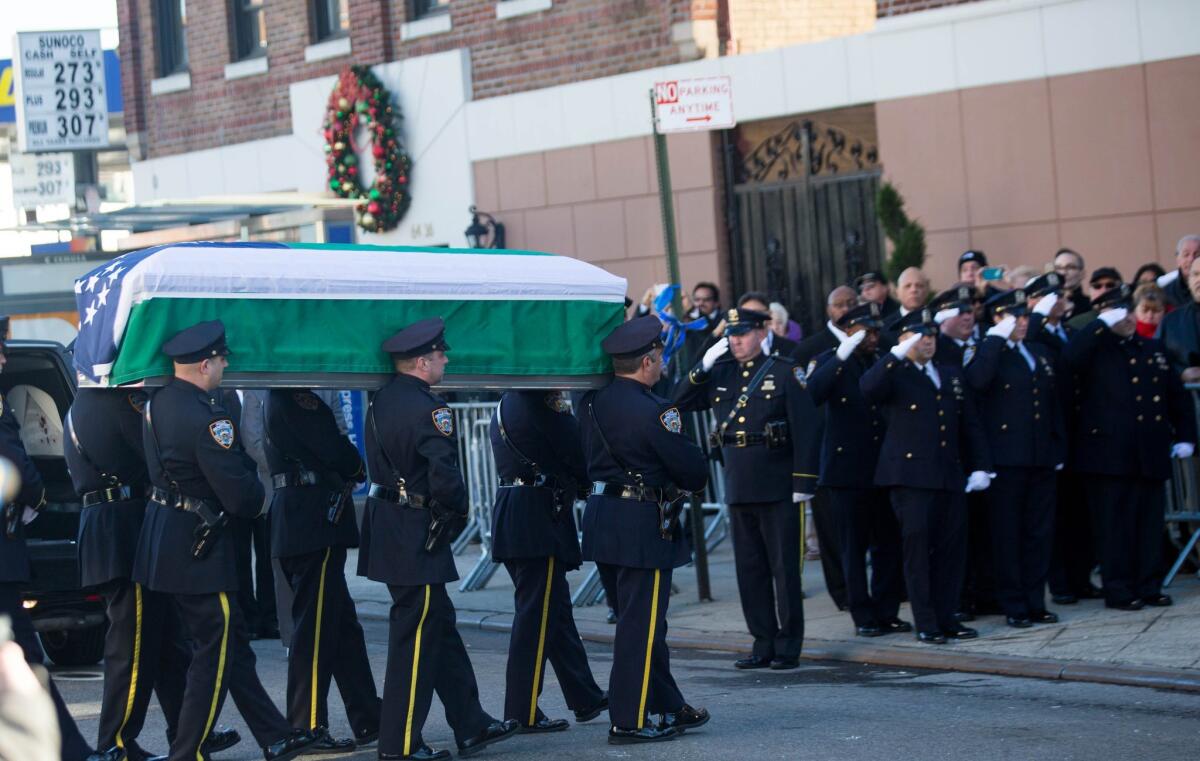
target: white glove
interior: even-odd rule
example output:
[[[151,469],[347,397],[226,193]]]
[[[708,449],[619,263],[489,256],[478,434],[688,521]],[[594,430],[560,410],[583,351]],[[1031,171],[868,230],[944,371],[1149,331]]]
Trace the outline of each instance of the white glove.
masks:
[[[1180,459],[1184,459],[1192,457],[1195,451],[1195,444],[1188,442],[1180,442],[1173,445],[1171,452],[1171,457]]]
[[[1129,313],[1126,307],[1117,307],[1098,314],[1099,319],[1105,323],[1110,328],[1125,319]]]
[[[915,333],[902,341],[891,349],[891,353],[898,359],[904,359],[908,352],[923,336],[919,333]]]
[[[799,504],[800,503],[810,501],[814,495],[806,493],[793,493],[792,496],[793,503]]]
[[[865,338],[867,331],[863,330],[848,336],[840,344],[836,352],[837,360],[846,361]]]
[[[1054,469],[1057,473],[1057,471],[1061,471],[1065,468],[1065,463],[1060,463],[1056,464]]]
[[[23,525],[28,525],[34,521],[38,517],[39,512],[30,507],[24,507],[21,519]]]
[[[1034,313],[1045,317],[1049,315],[1059,299],[1058,295],[1054,293],[1050,293],[1040,299],[1033,309]]]
[[[1160,288],[1164,288],[1179,277],[1179,269],[1175,269],[1157,278],[1156,283]]]
[[[965,491],[968,493],[975,491],[982,491],[987,489],[995,475],[984,471],[973,471],[968,477],[967,483]]]
[[[942,324],[946,321],[959,315],[961,311],[958,307],[939,310],[935,315],[934,318],[935,323],[940,326]]]
[[[719,341],[707,350],[703,356],[702,361],[702,370],[706,372],[710,371],[713,367],[716,361],[728,351],[729,345],[729,341],[727,337],[722,337]]]
[[[1007,341],[1015,328],[1016,322],[1016,318],[1012,315],[1006,315],[997,323],[987,331],[986,335],[990,337],[994,336],[999,337]]]

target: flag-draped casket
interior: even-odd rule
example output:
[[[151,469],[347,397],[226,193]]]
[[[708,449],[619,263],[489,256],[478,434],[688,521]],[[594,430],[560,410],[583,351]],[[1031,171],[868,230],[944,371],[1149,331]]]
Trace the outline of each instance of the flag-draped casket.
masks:
[[[81,385],[157,384],[170,374],[170,363],[160,350],[165,339],[200,320],[222,319],[231,351],[227,383],[244,387],[319,386],[334,388],[374,388],[391,374],[390,360],[379,345],[401,327],[427,317],[442,316],[451,350],[445,387],[583,387],[596,384],[611,367],[598,344],[624,317],[625,280],[579,260],[535,252],[313,244],[196,242],[166,245],[127,253],[81,277],[75,285],[81,327],[73,355]]]

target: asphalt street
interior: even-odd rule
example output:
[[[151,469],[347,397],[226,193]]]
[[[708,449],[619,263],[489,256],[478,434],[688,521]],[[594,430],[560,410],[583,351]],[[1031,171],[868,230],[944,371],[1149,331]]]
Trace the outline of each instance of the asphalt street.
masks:
[[[673,671],[690,703],[709,708],[714,718],[708,725],[670,743],[631,747],[607,745],[605,717],[558,734],[517,737],[483,751],[477,758],[514,759],[554,758],[587,759],[871,759],[1175,759],[1194,758],[1200,733],[1200,696],[1150,689],[807,661],[793,672],[740,672],[733,669],[729,654],[677,649],[672,652]],[[498,713],[502,707],[507,635],[468,630],[464,634],[478,678],[485,709]],[[94,739],[101,692],[99,667],[88,669],[54,669],[54,675],[86,737]],[[280,704],[286,680],[284,655],[278,641],[255,642],[259,675]],[[238,728],[244,741],[217,758],[248,761],[262,757],[231,702],[226,701],[219,723]],[[376,676],[382,675],[385,656],[386,622],[363,621]],[[424,736],[432,746],[453,748],[453,739],[436,700]],[[140,744],[154,752],[165,752],[164,723],[154,702]],[[550,717],[569,717],[551,670],[541,705]],[[587,644],[600,685],[606,684],[611,661],[608,646]],[[350,734],[335,689],[330,715],[336,737]],[[374,745],[337,758],[364,760],[376,758]]]

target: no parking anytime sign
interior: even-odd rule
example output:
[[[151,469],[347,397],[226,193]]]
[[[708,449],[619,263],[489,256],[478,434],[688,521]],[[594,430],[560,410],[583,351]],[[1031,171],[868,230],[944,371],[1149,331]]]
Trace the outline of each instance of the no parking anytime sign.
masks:
[[[733,128],[736,123],[733,110],[731,77],[726,76],[664,81],[655,83],[655,100],[658,132],[665,133]]]

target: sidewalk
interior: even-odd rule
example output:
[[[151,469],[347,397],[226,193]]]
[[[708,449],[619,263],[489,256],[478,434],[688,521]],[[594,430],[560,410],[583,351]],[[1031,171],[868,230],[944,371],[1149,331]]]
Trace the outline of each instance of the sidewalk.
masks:
[[[826,593],[819,560],[805,563],[806,617],[805,657],[911,667],[1158,687],[1200,692],[1200,581],[1193,575],[1180,575],[1169,590],[1176,605],[1133,612],[1109,611],[1100,600],[1086,600],[1074,605],[1049,607],[1061,617],[1060,623],[1019,630],[1007,627],[1000,616],[983,617],[969,624],[980,631],[980,639],[939,646],[920,645],[910,633],[869,639],[856,637],[849,614],[838,611]],[[736,588],[731,544],[726,540],[709,559],[714,602],[698,603],[694,568],[677,568],[673,580],[679,591],[671,597],[668,619],[672,646],[749,653],[751,641],[745,630]],[[460,594],[456,585],[449,585],[461,625],[507,632],[511,625],[513,587],[506,571],[500,567],[484,590]],[[350,588],[361,616],[386,619],[390,602],[386,586],[352,575],[357,556],[353,550],[347,564]],[[605,623],[606,607],[600,605],[574,609],[581,635],[588,640],[611,641],[613,626]],[[479,558],[477,545],[456,560],[463,576]],[[568,575],[573,590],[591,566]],[[911,615],[904,604],[900,617],[911,622]]]

